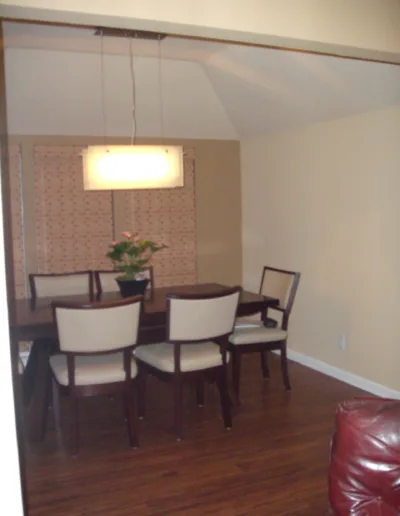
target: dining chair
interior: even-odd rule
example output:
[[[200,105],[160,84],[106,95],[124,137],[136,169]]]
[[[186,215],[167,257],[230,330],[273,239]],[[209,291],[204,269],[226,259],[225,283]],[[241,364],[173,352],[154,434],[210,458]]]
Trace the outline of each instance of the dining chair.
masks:
[[[24,435],[25,419],[25,411],[23,395],[23,376],[25,367],[22,359],[18,355],[17,360],[16,368],[13,364],[13,381],[14,385],[15,407],[15,411],[17,426],[17,431],[21,433],[21,437]]]
[[[36,300],[38,298],[59,296],[88,294],[89,296],[93,296],[93,276],[91,270],[86,270],[84,271],[78,271],[61,273],[47,274],[29,274],[29,282],[32,300]]]
[[[18,375],[22,375],[24,371],[24,368],[25,370],[24,364],[21,358],[19,356],[18,359]]]
[[[21,409],[21,411],[23,410],[24,402],[22,394],[23,394],[23,376],[25,368],[24,364],[21,358],[18,355],[17,368],[17,376],[16,380],[18,392],[16,394],[16,398],[18,401],[18,407],[16,407]]]
[[[119,292],[119,287],[116,281],[115,281],[117,277],[121,275],[121,271],[109,270],[94,270],[93,273],[95,286],[97,295],[100,295],[104,292]],[[148,266],[146,270],[141,273],[144,279],[145,278],[150,280],[146,288],[145,299],[153,299],[154,285],[154,275],[153,266]]]
[[[31,302],[33,308],[38,298],[53,297],[71,295],[88,295],[92,300],[93,292],[93,276],[90,270],[83,271],[49,274],[33,273],[28,276],[31,295]],[[43,342],[34,341],[29,343],[30,349],[28,359],[23,375],[23,395],[25,404],[29,404],[35,379],[38,359],[38,346],[42,346]],[[56,352],[58,344],[55,340],[46,339],[46,345],[50,346],[52,352]]]
[[[264,378],[269,378],[268,359],[267,351],[280,350],[281,369],[285,388],[291,391],[287,360],[287,344],[289,317],[292,309],[300,278],[300,273],[267,266],[264,266],[261,279],[259,294],[279,299],[279,305],[268,309],[277,314],[276,327],[267,327],[268,323],[275,320],[268,317],[270,313],[267,309],[261,312],[259,321],[240,319],[236,322],[234,331],[229,338],[229,349],[232,355],[232,380],[237,399],[239,402],[240,383],[241,355],[245,353],[260,352],[262,373]]]
[[[224,424],[227,429],[233,427],[230,409],[230,400],[227,388],[228,336],[232,333],[236,316],[241,287],[233,287],[214,294],[167,294],[167,313],[166,342],[140,346],[134,350],[139,369],[138,388],[139,400],[138,409],[139,417],[144,417],[145,381],[147,372],[164,381],[172,382],[174,394],[174,422],[177,440],[182,440],[182,391],[183,383],[189,380],[195,380],[198,387],[202,387],[205,381],[215,381],[219,390]]]
[[[132,354],[137,342],[143,295],[107,303],[93,303],[85,304],[61,302],[52,302],[53,317],[56,325],[61,353],[50,357],[50,366],[52,373],[54,389],[64,391],[71,400],[72,410],[72,451],[75,456],[78,452],[79,441],[78,428],[78,398],[88,396],[112,396],[116,394],[123,394],[130,446],[137,447],[138,443],[136,428],[135,399],[135,379],[137,375],[137,366]],[[55,422],[59,427],[59,418]]]

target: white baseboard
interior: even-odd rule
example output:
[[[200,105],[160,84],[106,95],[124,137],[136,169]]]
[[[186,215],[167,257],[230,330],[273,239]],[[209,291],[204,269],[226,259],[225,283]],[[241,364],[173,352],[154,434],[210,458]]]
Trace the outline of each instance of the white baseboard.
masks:
[[[400,399],[400,392],[386,387],[382,385],[346,371],[330,365],[324,362],[298,352],[288,349],[287,354],[288,358],[298,363],[349,384],[383,398]],[[280,351],[275,351],[276,354],[280,354]]]

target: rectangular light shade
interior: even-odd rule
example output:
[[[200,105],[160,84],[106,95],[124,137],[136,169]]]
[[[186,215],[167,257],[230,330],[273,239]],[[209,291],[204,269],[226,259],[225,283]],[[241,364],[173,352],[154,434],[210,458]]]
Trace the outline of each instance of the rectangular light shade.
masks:
[[[139,189],[168,188],[182,187],[184,183],[183,164],[183,148],[179,146],[159,146],[143,145],[111,146],[89,146],[83,153],[84,190],[116,190]]]

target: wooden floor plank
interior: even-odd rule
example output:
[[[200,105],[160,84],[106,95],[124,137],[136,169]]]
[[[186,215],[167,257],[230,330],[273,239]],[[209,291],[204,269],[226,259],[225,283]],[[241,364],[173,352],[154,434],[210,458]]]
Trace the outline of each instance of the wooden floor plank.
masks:
[[[335,408],[341,400],[366,394],[359,390],[297,364],[291,362],[292,393],[284,392],[276,355],[271,357],[271,379],[265,382],[261,377],[258,357],[249,355],[244,358],[242,378],[242,404],[234,416],[233,428],[229,432],[223,428],[217,391],[213,385],[206,388],[206,407],[197,408],[194,394],[188,388],[185,401],[184,442],[175,442],[172,426],[172,394],[168,386],[150,378],[147,393],[147,417],[139,425],[140,449],[129,449],[121,402],[117,399],[84,399],[80,411],[81,450],[77,459],[70,458],[61,434],[55,431],[50,412],[48,434],[43,444],[26,443],[29,516],[195,516],[298,516],[323,516],[327,506],[327,470],[330,440],[334,427]],[[62,427],[68,425],[68,405],[62,400]]]

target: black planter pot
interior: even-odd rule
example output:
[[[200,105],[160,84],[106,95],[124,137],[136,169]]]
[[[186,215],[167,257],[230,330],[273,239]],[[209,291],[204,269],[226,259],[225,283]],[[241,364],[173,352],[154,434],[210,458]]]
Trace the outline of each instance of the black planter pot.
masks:
[[[147,286],[149,282],[149,279],[135,280],[137,279],[131,280],[124,280],[116,279],[119,286],[122,297],[129,297],[139,295],[144,295]]]

